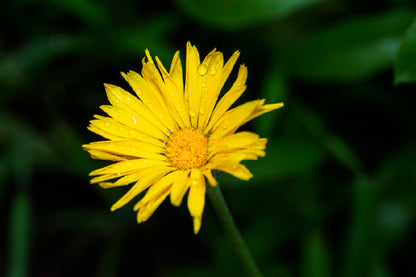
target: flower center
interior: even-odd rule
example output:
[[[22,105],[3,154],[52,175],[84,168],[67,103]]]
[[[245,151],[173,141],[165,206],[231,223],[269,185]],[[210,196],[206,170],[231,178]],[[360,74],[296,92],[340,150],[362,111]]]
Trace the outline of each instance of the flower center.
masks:
[[[175,167],[182,170],[201,167],[206,164],[207,160],[208,152],[208,139],[200,130],[191,128],[183,129],[174,132],[170,135],[166,150],[166,156],[173,167]]]

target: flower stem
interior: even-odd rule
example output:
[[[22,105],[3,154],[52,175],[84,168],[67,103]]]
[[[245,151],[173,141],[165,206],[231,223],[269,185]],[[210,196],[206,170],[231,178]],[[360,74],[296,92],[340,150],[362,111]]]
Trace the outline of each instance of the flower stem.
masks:
[[[217,214],[225,229],[232,241],[235,249],[242,264],[246,270],[249,275],[253,277],[261,277],[263,276],[256,264],[251,253],[248,248],[237,227],[224,199],[220,189],[218,185],[214,187],[209,185],[208,186],[207,193]]]

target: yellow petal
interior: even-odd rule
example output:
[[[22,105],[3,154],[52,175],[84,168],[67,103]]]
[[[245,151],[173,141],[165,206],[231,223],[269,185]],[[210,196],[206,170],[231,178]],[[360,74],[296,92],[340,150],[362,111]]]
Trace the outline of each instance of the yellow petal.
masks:
[[[128,139],[140,141],[161,147],[164,146],[162,141],[139,130],[130,127],[120,123],[109,117],[95,115],[96,119],[90,121],[90,125],[88,129],[99,135],[111,140],[121,140]]]
[[[242,64],[239,69],[238,76],[236,80],[233,84],[229,91],[224,95],[215,107],[209,122],[208,129],[215,124],[220,117],[229,109],[232,105],[242,94],[246,88],[245,84],[247,77],[247,68]]]
[[[249,121],[263,114],[280,108],[284,106],[284,103],[282,102],[278,103],[264,105],[261,105],[256,108],[256,110],[242,123],[244,124]]]
[[[159,181],[152,185],[146,193],[144,197],[134,206],[133,210],[136,211],[151,202],[156,200],[160,195],[165,193],[167,189],[169,192],[172,185],[172,183],[173,183],[180,172],[176,170],[162,177]]]
[[[158,120],[164,124],[169,130],[176,130],[176,125],[167,111],[166,106],[161,98],[160,92],[150,83],[149,83],[139,74],[133,71],[129,71],[127,74],[123,73],[122,75],[130,85],[136,93],[137,95]]]
[[[137,182],[142,176],[143,178],[144,171],[140,171],[138,172],[129,174],[120,178],[115,182],[113,183],[109,182],[105,182],[99,183],[100,187],[105,188],[105,189],[110,188],[124,186],[128,185],[134,182]]]
[[[205,181],[203,177],[202,172],[198,169],[193,169],[191,172],[191,181],[190,188],[188,196],[188,209],[190,213],[193,218],[194,224],[194,232],[196,235],[199,231],[201,225],[202,215],[204,207],[205,201],[205,194],[206,188]]]
[[[181,128],[190,127],[190,120],[188,110],[186,109],[186,105],[184,100],[183,89],[178,87],[175,82],[170,75],[163,66],[163,65],[157,56],[156,59],[157,63],[164,79],[164,86],[162,90],[164,95],[164,98],[170,110],[170,111]]]
[[[119,156],[99,151],[91,150],[87,150],[93,159],[105,160],[114,161],[123,161],[127,159],[124,157]],[[83,145],[84,149],[86,149],[85,146],[86,145]]]
[[[122,197],[115,203],[111,206],[111,211],[113,211],[120,208],[126,204],[135,197],[146,189],[163,176],[173,170],[172,168],[166,168],[162,169],[154,170],[152,169],[148,170],[148,174],[141,179]]]
[[[200,104],[201,96],[201,74],[197,72],[200,65],[200,60],[199,53],[196,47],[191,45],[189,41],[187,44],[186,61],[186,68],[185,91],[185,100],[188,101],[190,118],[192,126],[197,128],[197,123]]]
[[[121,175],[137,171],[145,168],[157,166],[169,166],[169,163],[165,161],[154,160],[144,159],[134,159],[132,160],[128,160],[109,165],[103,168],[101,168],[93,171],[88,175],[92,176],[108,174],[113,174],[121,176]]]
[[[244,165],[240,164],[235,164],[237,165],[229,166],[222,166],[219,168],[215,168],[217,169],[225,172],[232,175],[237,178],[241,179],[242,180],[246,180],[246,181],[252,178],[253,176],[252,174]]]
[[[154,200],[148,203],[144,206],[140,208],[137,214],[137,223],[141,223],[147,220],[156,210],[169,194],[169,190],[167,188],[166,190],[161,192],[161,194],[157,196]]]
[[[189,178],[188,178],[190,170],[180,170],[175,177],[171,190],[170,200],[172,205],[176,206],[180,206],[181,203],[184,196],[190,185]]]
[[[214,178],[212,174],[212,170],[207,168],[207,169],[204,170],[204,174],[208,181],[210,185],[214,187],[217,186],[217,182],[215,178]]]
[[[183,83],[183,73],[181,61],[179,57],[180,52],[178,51],[176,51],[172,60],[171,66],[170,69],[170,75],[174,82],[181,91],[183,95],[184,84]]]
[[[204,61],[203,63],[206,63],[208,67],[208,73],[203,77],[207,77],[202,81],[203,89],[203,93],[202,93],[200,110],[199,119],[199,126],[203,131],[208,124],[213,110],[217,101],[219,95],[224,84],[232,70],[233,67],[239,56],[239,51],[236,51],[223,67],[223,54],[219,52],[210,53]],[[205,113],[201,113],[202,110]]]
[[[254,100],[241,105],[227,112],[213,125],[212,129],[212,133],[209,140],[215,140],[219,139],[228,134],[232,134],[237,128],[241,126],[244,121],[253,113],[257,106],[261,104],[261,100]]]
[[[105,141],[93,142],[89,144],[83,146],[87,151],[92,150],[123,156],[128,156],[134,158],[141,158],[166,161],[166,156],[162,153],[164,153],[165,149],[160,147],[145,143],[131,140],[120,140],[118,141]]]
[[[139,117],[135,113],[125,110],[120,109],[120,108],[108,105],[101,105],[100,108],[118,122],[136,130],[147,133],[149,135],[162,140],[163,141],[167,140],[167,135],[162,132],[153,125]]]
[[[164,133],[168,133],[170,131],[152,112],[145,104],[136,97],[131,94],[123,89],[117,86],[109,84],[104,84],[108,99],[112,105],[118,108],[132,112],[138,118],[140,118],[140,121],[145,121],[153,125],[157,128]]]

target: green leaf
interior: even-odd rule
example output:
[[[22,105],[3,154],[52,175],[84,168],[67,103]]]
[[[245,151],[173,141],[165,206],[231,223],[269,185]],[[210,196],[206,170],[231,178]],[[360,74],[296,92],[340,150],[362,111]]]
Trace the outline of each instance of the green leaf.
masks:
[[[404,31],[411,21],[414,15],[412,12],[405,12],[397,11],[374,16],[370,16],[362,18],[358,18],[333,25],[322,31],[317,32],[309,38],[299,44],[300,46],[294,49],[287,60],[289,69],[292,73],[305,79],[321,81],[358,81],[371,76],[376,73],[389,68],[392,64],[398,50],[402,37]]]
[[[367,276],[370,270],[369,265],[375,253],[375,245],[372,239],[376,235],[375,230],[376,198],[377,198],[378,190],[377,184],[368,179],[363,178],[358,180],[354,185],[355,191],[354,195],[353,212],[350,232],[346,247],[346,255],[344,269],[342,276],[346,277],[361,276]]]
[[[240,28],[269,20],[275,18],[280,18],[288,15],[298,10],[310,5],[322,1],[320,0],[264,0],[260,1],[256,0],[230,0],[226,1],[220,0],[203,0],[199,1],[189,0],[176,0],[177,5],[187,14],[196,20],[205,24],[229,29],[233,29]]]
[[[9,249],[10,253],[9,262],[9,277],[23,277],[28,276],[29,270],[29,250],[30,244],[31,222],[30,204],[27,195],[23,194],[18,194],[13,200],[11,209],[9,231]]]
[[[329,263],[329,257],[328,246],[322,234],[315,231],[310,234],[307,239],[304,246],[303,261],[303,267],[302,276],[309,277],[327,277],[331,276],[330,272]]]
[[[395,84],[415,82],[416,80],[416,18],[409,28],[401,44],[395,63],[395,80],[394,78]]]

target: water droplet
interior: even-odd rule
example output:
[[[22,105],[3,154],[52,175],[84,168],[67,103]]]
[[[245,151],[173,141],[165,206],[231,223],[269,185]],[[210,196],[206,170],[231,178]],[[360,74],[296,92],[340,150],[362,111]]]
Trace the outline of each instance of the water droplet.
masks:
[[[165,141],[163,141],[163,145],[166,145],[168,143]]]
[[[105,122],[104,124],[107,128],[110,124],[108,122]]]
[[[204,104],[205,103],[206,103],[208,99],[205,97],[203,99]]]
[[[183,109],[181,105],[179,105],[181,104],[177,105],[179,111],[183,111],[181,110]]]
[[[173,97],[175,93],[173,92],[175,91],[170,91],[170,95]]]
[[[207,66],[204,64],[200,64],[197,68],[197,70],[198,74],[202,76],[206,74],[208,70]]]
[[[228,128],[228,123],[226,120],[222,125],[222,126],[224,129]]]
[[[160,113],[159,116],[160,119],[163,119],[163,114]]]
[[[153,107],[152,103],[148,103],[148,108],[152,109],[151,108]]]
[[[137,137],[137,132],[133,130],[130,130],[129,133],[130,136],[134,138],[135,137]]]
[[[133,165],[129,162],[125,162],[127,163],[125,164],[127,167],[131,167]]]
[[[138,96],[142,95],[142,91],[139,89],[137,89],[136,93]]]
[[[118,127],[119,131],[123,131],[123,127],[120,126]]]
[[[240,83],[239,81],[237,84],[238,87],[241,87],[242,85],[241,81]]]
[[[132,119],[135,125],[136,123],[137,125],[137,121],[135,117],[132,117]]]
[[[214,66],[213,65],[210,69],[210,74],[212,75],[216,75],[217,73],[217,68]]]
[[[203,114],[205,113],[205,108],[206,107],[202,106],[200,108],[200,113]]]
[[[190,112],[190,114],[192,117],[196,116],[196,112],[193,108]]]
[[[126,101],[130,101],[130,97],[126,97]]]
[[[206,87],[206,82],[204,81],[201,83],[202,87]]]

